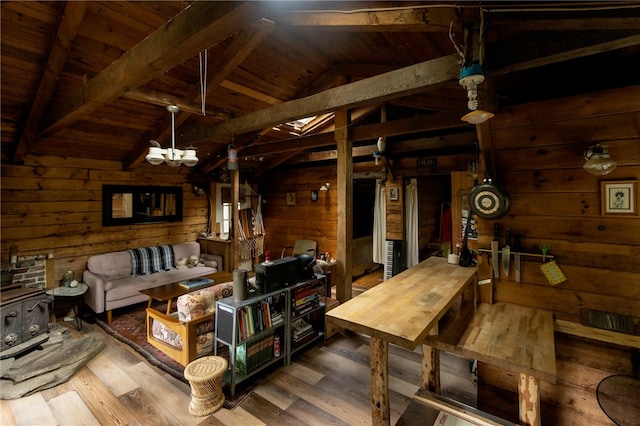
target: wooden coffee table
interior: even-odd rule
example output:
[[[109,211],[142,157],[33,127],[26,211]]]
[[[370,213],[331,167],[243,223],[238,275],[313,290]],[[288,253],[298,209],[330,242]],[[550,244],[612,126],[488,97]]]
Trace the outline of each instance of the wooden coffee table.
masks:
[[[223,272],[207,275],[205,277],[214,280],[210,284],[191,289],[180,286],[178,282],[152,288],[140,290],[140,293],[147,295],[149,298],[148,307],[151,308],[153,300],[162,301],[167,301],[167,307],[166,314],[169,315],[172,307],[173,300],[178,298],[180,296],[200,289],[227,282],[232,281],[233,278],[232,273]]]

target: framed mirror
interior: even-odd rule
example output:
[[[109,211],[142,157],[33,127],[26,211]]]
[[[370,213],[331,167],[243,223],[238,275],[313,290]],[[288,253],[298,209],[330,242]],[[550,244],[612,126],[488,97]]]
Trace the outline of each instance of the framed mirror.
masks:
[[[183,187],[163,187],[119,185],[103,185],[103,205],[102,218],[103,226],[113,226],[135,224],[182,221],[183,212]]]

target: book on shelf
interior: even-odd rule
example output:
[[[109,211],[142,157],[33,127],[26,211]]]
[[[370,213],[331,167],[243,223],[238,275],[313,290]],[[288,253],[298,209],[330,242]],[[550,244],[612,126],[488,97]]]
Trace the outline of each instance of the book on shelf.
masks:
[[[271,307],[268,302],[264,300],[239,308],[237,312],[238,318],[238,336],[239,340],[244,340],[254,335],[255,334],[269,329],[275,325],[281,324],[284,320],[283,313],[275,313],[275,317],[272,317]]]
[[[297,339],[293,338],[292,341],[292,345],[294,348],[298,348],[312,341],[317,338],[318,334],[319,333],[315,330],[311,330],[309,333]]]
[[[271,324],[272,326],[276,326],[281,325],[284,321],[284,316],[282,312],[275,312],[271,314],[271,320],[270,318]]]
[[[260,339],[253,342],[243,344],[236,347],[236,353],[235,364],[236,372],[243,375],[250,373],[254,370],[274,358],[273,352],[274,336],[272,333]]]
[[[195,278],[181,281],[178,283],[181,287],[189,289],[193,289],[201,287],[210,285],[214,283],[214,280],[205,277],[201,277],[199,278]]]
[[[308,323],[302,319],[298,319],[291,325],[291,329],[292,333],[294,339],[304,337],[309,331],[313,331],[312,325]]]

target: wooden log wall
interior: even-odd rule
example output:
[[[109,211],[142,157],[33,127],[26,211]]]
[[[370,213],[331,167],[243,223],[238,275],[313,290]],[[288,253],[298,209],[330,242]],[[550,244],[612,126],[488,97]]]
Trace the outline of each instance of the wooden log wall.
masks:
[[[35,157],[27,159],[24,165],[2,164],[1,203],[2,236],[1,249],[3,266],[8,262],[10,246],[18,246],[18,256],[53,253],[55,269],[53,276],[55,281],[61,280],[64,271],[70,268],[80,280],[86,267],[86,261],[92,255],[138,247],[197,240],[199,233],[206,231],[208,204],[207,197],[196,197],[187,178],[188,171],[185,167],[175,169],[164,165],[160,166],[142,165],[134,172],[122,171],[120,162],[104,161],[95,161],[65,157]],[[181,186],[183,190],[183,222],[102,227],[102,188],[103,184],[163,186]]]
[[[292,245],[296,239],[312,239],[318,241],[318,253],[329,251],[334,257],[337,249],[337,237],[336,233],[337,219],[336,168],[332,165],[310,168],[290,169],[269,174],[259,185],[259,191],[265,201],[263,205],[263,215],[266,231],[265,248],[271,251],[271,256],[279,257],[283,248]],[[428,242],[438,238],[439,228],[439,214],[441,202],[451,200],[449,179],[447,175],[418,177],[419,205],[419,239],[420,249],[424,248]],[[319,200],[314,202],[310,200],[310,191],[319,188],[325,181],[331,184],[329,191],[319,191]],[[295,191],[296,206],[289,206],[286,202],[286,194]],[[403,177],[396,178],[395,184],[399,189],[403,184]],[[353,270],[358,270],[358,265],[354,260]],[[358,250],[358,244],[354,241],[354,251]],[[365,261],[364,267],[371,266]],[[398,233],[401,228],[396,226]]]
[[[495,167],[494,182],[500,184],[510,195],[511,205],[507,215],[497,220],[502,228],[501,248],[504,244],[505,228],[511,228],[514,234],[522,234],[522,252],[540,253],[541,244],[549,245],[549,254],[555,255],[567,281],[555,286],[550,285],[540,270],[540,259],[522,257],[522,283],[515,283],[513,263],[509,277],[496,280],[494,300],[537,307],[553,311],[555,318],[578,322],[584,308],[634,316],[636,334],[640,334],[640,216],[601,215],[601,181],[616,180],[640,180],[640,86],[625,89],[514,107],[500,113],[491,122],[491,141]],[[598,359],[603,356],[615,356],[615,371],[630,369],[630,348],[615,349],[594,340],[576,343],[575,339],[561,339],[556,348],[561,383],[551,391],[543,382],[541,391],[543,424],[591,424],[592,419],[601,419],[595,397],[595,377],[603,378],[602,372],[612,371],[598,366]],[[611,155],[620,165],[607,176],[595,177],[582,170],[584,148],[599,142],[606,144]],[[481,380],[503,390],[514,390],[517,383],[501,371],[484,367]],[[479,248],[489,248],[494,221],[478,220]],[[563,368],[562,360],[571,353],[571,367]],[[499,400],[503,394],[491,389],[491,400]],[[574,400],[576,394],[584,403]]]
[[[331,166],[282,170],[271,173],[259,182],[259,190],[263,200],[263,206],[262,210],[266,234],[265,239],[265,250],[270,250],[272,258],[279,258],[283,249],[294,244],[297,239],[310,239],[318,242],[318,253],[329,251],[333,257],[337,254],[337,209],[338,205],[336,181],[336,166]],[[295,193],[295,205],[287,205],[287,193]],[[318,190],[318,200],[311,201],[311,190]],[[329,191],[319,191],[320,187],[324,183],[330,183]]]

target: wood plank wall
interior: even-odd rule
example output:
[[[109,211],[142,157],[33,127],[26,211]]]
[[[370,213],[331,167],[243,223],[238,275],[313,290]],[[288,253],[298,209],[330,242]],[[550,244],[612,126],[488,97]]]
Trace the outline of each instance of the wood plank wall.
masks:
[[[263,215],[266,231],[265,248],[271,250],[272,256],[279,257],[283,248],[292,245],[296,239],[312,239],[318,241],[318,253],[328,251],[335,256],[337,249],[337,236],[336,232],[337,220],[336,167],[333,165],[274,172],[260,182],[259,191],[265,201],[263,205]],[[429,242],[439,237],[439,218],[441,202],[451,201],[449,177],[445,174],[434,176],[418,176],[419,208],[419,242],[421,250]],[[323,182],[329,182],[331,186],[329,191],[320,191],[318,202],[310,201],[310,191],[319,188]],[[286,205],[286,196],[288,192],[296,192],[296,206]],[[402,187],[403,178],[398,176],[394,185]],[[368,267],[368,258],[363,258],[363,266]],[[358,269],[358,263],[354,257],[354,270]],[[354,241],[354,251],[358,251],[358,244]]]
[[[537,307],[553,311],[555,318],[579,322],[581,310],[585,308],[635,316],[637,334],[640,309],[640,217],[602,216],[600,208],[600,181],[640,179],[640,86],[609,92],[519,106],[501,112],[491,122],[491,136],[497,172],[493,181],[502,185],[510,195],[511,206],[506,216],[500,219],[503,237],[507,227],[523,236],[523,251],[538,253],[540,244],[547,244],[567,278],[566,282],[551,287],[539,269],[540,259],[523,258],[521,283],[515,283],[513,268],[509,277],[495,281],[495,300]],[[541,392],[543,404],[543,424],[608,424],[595,400],[595,387],[600,379],[615,373],[631,373],[631,350],[556,334],[559,382],[553,389],[544,385]],[[515,378],[486,365],[481,371],[479,394],[489,403],[496,406],[509,399],[507,390],[514,390]],[[611,174],[601,177],[592,176],[584,171],[582,153],[587,146],[601,141],[609,146],[610,155],[620,164]],[[479,220],[479,247],[490,248],[493,221]],[[491,385],[489,389],[483,389],[482,382]]]
[[[275,171],[264,177],[258,184],[258,191],[262,195],[263,203],[262,211],[266,233],[265,242],[265,249],[270,250],[272,258],[279,258],[284,247],[293,246],[296,239],[310,239],[318,242],[318,253],[329,251],[333,257],[337,254],[337,209],[338,205],[336,181],[336,165],[330,166],[292,169]],[[287,205],[287,193],[295,193],[296,205]],[[321,183],[330,183],[329,191],[319,191]],[[312,190],[318,190],[318,200],[313,202],[310,195]]]
[[[22,165],[2,164],[1,198],[2,264],[8,263],[10,246],[18,246],[18,256],[36,254],[53,253],[55,269],[54,278],[58,282],[67,268],[73,270],[77,278],[82,277],[88,257],[95,254],[123,250],[130,248],[188,241],[196,241],[199,233],[206,231],[208,202],[206,197],[196,197],[187,178],[188,170],[184,167],[175,169],[164,165],[160,166],[142,165],[134,172],[121,171],[120,162],[96,161],[59,157],[31,157]],[[165,186],[179,186],[183,188],[184,209],[182,222],[102,227],[102,184]]]

